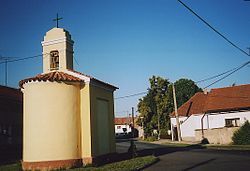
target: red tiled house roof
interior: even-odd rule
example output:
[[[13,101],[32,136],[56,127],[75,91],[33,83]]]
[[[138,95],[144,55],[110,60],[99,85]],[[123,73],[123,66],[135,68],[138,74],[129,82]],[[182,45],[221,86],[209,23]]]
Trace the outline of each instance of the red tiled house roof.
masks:
[[[206,112],[223,111],[234,110],[238,110],[243,109],[250,108],[250,84],[246,85],[244,85],[229,87],[224,88],[212,89],[208,96],[208,99],[206,103]]]
[[[189,116],[193,114],[200,114],[204,113],[204,107],[207,97],[207,95],[202,92],[199,92],[197,93],[193,96],[185,103],[180,107],[178,108],[178,112],[179,116]],[[173,114],[174,116],[174,113]]]
[[[208,93],[206,94],[200,92],[195,94],[195,95],[180,107],[178,108],[178,112],[179,116],[189,116],[195,114],[200,114],[212,112],[217,112],[247,109],[250,109],[250,84],[246,84],[248,85],[242,85],[230,87],[221,88],[213,89]],[[174,116],[174,112],[173,111],[172,116]]]
[[[130,124],[132,121],[132,119],[127,117],[122,117],[120,118],[114,118],[114,121],[115,125],[121,125]]]

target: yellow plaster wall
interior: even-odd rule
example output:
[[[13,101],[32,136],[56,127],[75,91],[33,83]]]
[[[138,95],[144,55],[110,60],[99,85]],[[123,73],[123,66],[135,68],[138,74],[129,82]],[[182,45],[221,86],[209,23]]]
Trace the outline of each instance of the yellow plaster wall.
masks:
[[[81,125],[81,146],[82,158],[91,157],[92,157],[91,151],[92,153],[91,136],[91,126],[90,107],[90,88],[89,84],[85,84],[87,85],[82,86],[80,92],[81,99],[80,104],[80,109],[81,113],[80,117]]]
[[[24,84],[24,121],[23,132],[24,130],[23,139],[23,161],[27,162],[44,161],[59,160],[76,159],[81,158],[79,149],[80,147],[79,141],[80,134],[78,130],[79,126],[80,114],[79,108],[80,96],[80,87],[76,85],[68,85],[64,83],[38,82],[40,83],[30,83]]]
[[[115,150],[114,121],[114,108],[113,93],[112,91],[108,91],[105,89],[95,85],[91,85],[90,87],[91,103],[91,115],[92,127],[91,125],[92,133],[92,156],[97,156],[102,155],[108,153],[113,153],[117,150]],[[102,116],[98,115],[98,99],[104,100],[108,102],[108,115],[106,116]],[[102,120],[105,121],[106,119],[108,123],[108,127],[104,122],[99,122]],[[104,131],[108,131],[108,133],[105,133],[101,134],[99,133]],[[105,150],[108,145],[108,147],[109,151],[105,151]],[[107,134],[110,137],[106,137]],[[102,118],[97,118],[97,117],[101,117]],[[106,117],[108,118],[103,118]]]

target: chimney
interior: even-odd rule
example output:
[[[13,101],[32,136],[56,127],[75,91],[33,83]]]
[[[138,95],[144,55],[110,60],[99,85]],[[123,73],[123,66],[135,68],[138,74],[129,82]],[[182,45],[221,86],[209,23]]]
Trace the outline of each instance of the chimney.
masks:
[[[210,92],[209,91],[208,89],[203,89],[204,94],[206,95]]]

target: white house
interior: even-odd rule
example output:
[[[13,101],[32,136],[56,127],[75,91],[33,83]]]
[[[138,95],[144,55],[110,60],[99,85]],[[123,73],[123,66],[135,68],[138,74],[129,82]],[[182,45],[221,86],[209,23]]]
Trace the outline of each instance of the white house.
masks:
[[[221,88],[213,89],[209,92],[201,92],[197,93],[188,101],[180,107],[178,109],[182,139],[189,141],[200,140],[203,138],[208,138],[209,142],[214,143],[230,143],[233,132],[237,129],[248,120],[250,121],[250,84],[242,85],[230,87]],[[171,116],[171,124],[172,140],[175,140],[177,136],[176,120],[174,112]]]
[[[118,118],[115,118],[115,131],[116,137],[127,135],[132,133],[131,125],[132,123],[132,119],[129,117],[122,117]]]

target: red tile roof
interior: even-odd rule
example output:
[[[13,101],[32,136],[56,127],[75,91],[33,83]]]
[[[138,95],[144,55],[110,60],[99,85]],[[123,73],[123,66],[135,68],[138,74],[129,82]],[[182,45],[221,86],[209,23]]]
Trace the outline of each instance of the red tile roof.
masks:
[[[123,125],[132,123],[132,118],[124,117],[120,117],[122,118],[114,118],[114,121],[115,125]]]
[[[224,88],[212,89],[211,91],[208,95],[208,99],[206,103],[206,112],[220,111],[231,110],[238,110],[246,108],[250,108],[250,84],[246,84],[248,85],[244,85],[229,87]]]
[[[248,85],[242,85],[230,87],[221,88],[213,89],[208,93],[206,94],[200,92],[195,94],[195,95],[180,107],[178,108],[178,112],[179,116],[189,116],[193,114],[200,114],[212,112],[217,112],[247,109],[250,109],[250,84],[246,84]],[[174,112],[173,111],[172,116],[174,116]]]
[[[81,73],[73,70],[67,70],[66,72],[60,71],[53,71],[48,73],[38,74],[37,76],[25,79],[20,81],[19,84],[20,87],[23,88],[23,84],[28,83],[26,82],[39,81],[49,81],[54,82],[54,81],[58,82],[62,81],[75,82],[84,82],[84,78],[86,78],[86,77],[91,80],[99,83],[105,86],[110,87],[113,89],[118,89],[118,88],[112,85],[105,82],[99,80],[95,78]]]
[[[185,103],[180,107],[178,108],[178,112],[179,116],[189,116],[193,114],[200,114],[204,113],[205,108],[204,110],[205,103],[207,99],[207,95],[202,92],[199,92],[197,93],[193,96]]]
[[[56,71],[53,72],[51,72],[42,74],[38,74],[37,76],[25,79],[20,81],[19,84],[20,87],[23,88],[23,84],[34,81],[45,81],[58,82],[62,81],[75,82],[81,82],[85,81],[79,78],[68,74],[64,72]]]

